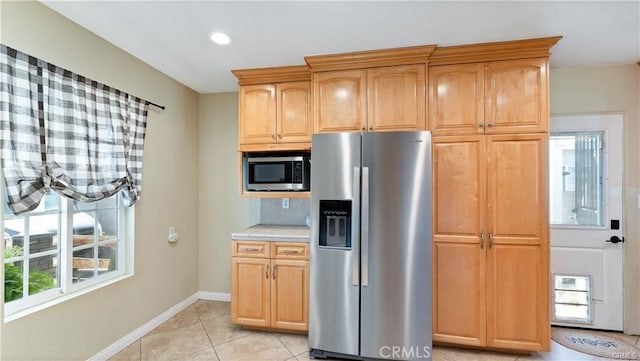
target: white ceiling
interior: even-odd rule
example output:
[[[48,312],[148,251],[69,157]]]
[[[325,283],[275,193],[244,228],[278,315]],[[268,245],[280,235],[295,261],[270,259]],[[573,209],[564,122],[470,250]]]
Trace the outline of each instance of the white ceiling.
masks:
[[[237,90],[237,82],[229,70],[262,67],[304,64],[304,56],[386,48],[434,44],[443,46],[563,35],[563,39],[552,48],[551,67],[592,65],[632,64],[640,60],[640,1],[596,1],[580,2],[540,1],[532,2],[512,1],[496,2],[474,1],[469,2],[451,1],[377,1],[373,2],[307,1],[225,1],[43,1],[45,5],[198,92],[205,93]],[[211,43],[207,36],[213,31],[224,31],[232,37],[232,43],[224,47]]]

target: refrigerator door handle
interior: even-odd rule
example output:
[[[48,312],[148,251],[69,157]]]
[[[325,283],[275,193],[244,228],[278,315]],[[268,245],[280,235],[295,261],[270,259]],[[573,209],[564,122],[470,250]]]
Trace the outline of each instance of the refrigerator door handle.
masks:
[[[362,196],[361,204],[362,202],[361,213],[361,256],[362,278],[362,287],[368,287],[368,262],[369,240],[369,167],[362,167]]]
[[[360,184],[360,167],[354,167],[353,174],[353,191],[354,199],[352,203],[352,215],[357,215],[358,210],[359,206]],[[353,286],[360,286],[360,280],[359,263],[357,260],[352,262],[352,282]],[[357,221],[357,217],[354,217],[354,221],[358,222]]]

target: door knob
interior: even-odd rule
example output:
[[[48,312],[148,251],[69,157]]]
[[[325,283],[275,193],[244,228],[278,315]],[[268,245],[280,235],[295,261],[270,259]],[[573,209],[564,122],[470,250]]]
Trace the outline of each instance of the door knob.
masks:
[[[608,240],[605,241],[611,243],[616,244],[620,242],[624,243],[624,237],[620,238],[619,237],[614,235]]]

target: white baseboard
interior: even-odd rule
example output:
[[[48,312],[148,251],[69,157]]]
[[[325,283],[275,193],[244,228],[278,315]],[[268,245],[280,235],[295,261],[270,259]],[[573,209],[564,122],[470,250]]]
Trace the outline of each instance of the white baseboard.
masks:
[[[209,292],[201,291],[199,293],[199,298],[204,300],[221,301],[230,302],[231,298],[231,297],[230,293]]]
[[[191,296],[168,309],[168,310],[159,315],[117,341],[88,359],[88,361],[100,361],[107,360],[112,357],[125,348],[145,335],[149,332],[192,304],[198,300],[201,292],[197,292]]]

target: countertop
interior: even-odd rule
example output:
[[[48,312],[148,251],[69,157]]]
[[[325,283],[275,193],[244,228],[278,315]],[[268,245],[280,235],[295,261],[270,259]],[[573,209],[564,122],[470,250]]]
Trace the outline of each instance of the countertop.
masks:
[[[280,225],[258,224],[231,234],[232,240],[244,240],[267,241],[298,242],[310,242],[310,229],[305,226],[292,226]]]

